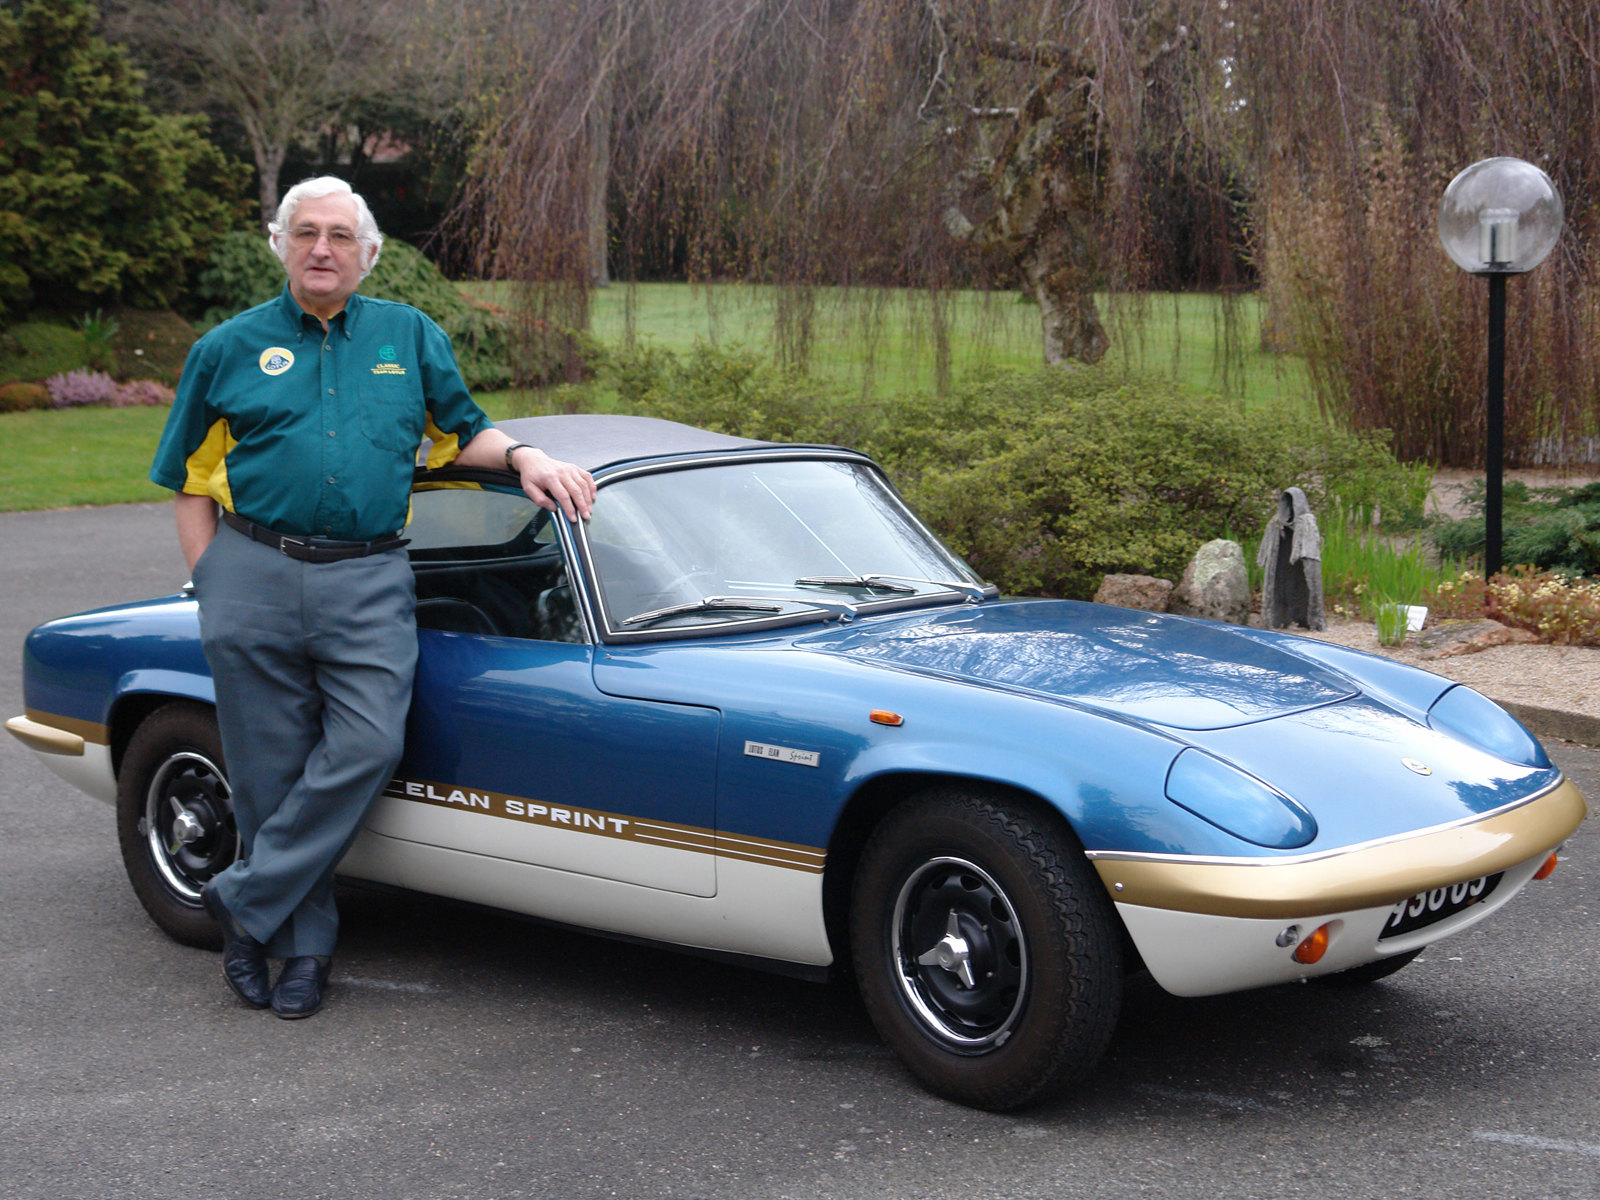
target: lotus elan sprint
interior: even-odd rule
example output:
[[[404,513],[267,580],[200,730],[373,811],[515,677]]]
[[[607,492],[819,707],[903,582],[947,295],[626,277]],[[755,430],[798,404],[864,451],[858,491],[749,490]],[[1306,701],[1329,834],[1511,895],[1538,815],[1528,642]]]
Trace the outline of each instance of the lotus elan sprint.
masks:
[[[341,866],[342,875],[816,977],[848,960],[878,1030],[914,1075],[937,1094],[998,1111],[1042,1099],[1082,1080],[1102,1055],[1116,1023],[1126,973],[1142,967],[1170,993],[1198,997],[1329,975],[1359,983],[1398,971],[1430,943],[1482,921],[1548,870],[1585,813],[1584,800],[1515,718],[1467,687],[1363,653],[1282,633],[1067,601],[1002,598],[921,524],[870,459],[846,449],[759,443],[641,417],[563,416],[504,422],[505,432],[593,470],[599,487],[591,521],[574,525],[530,503],[507,473],[466,469],[418,470],[409,532],[421,649],[405,759]],[[199,889],[239,851],[191,593],[49,621],[25,643],[25,714],[7,725],[65,780],[116,806],[121,850],[134,890],[160,928],[186,944],[217,944]]]

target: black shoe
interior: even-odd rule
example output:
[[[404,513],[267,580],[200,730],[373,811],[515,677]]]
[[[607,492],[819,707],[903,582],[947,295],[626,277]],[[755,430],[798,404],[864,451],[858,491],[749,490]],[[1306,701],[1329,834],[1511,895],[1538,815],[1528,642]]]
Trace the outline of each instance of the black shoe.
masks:
[[[331,971],[331,958],[324,956],[297,956],[287,961],[271,994],[271,1007],[278,1016],[285,1019],[297,1019],[312,1016],[322,1006],[324,989]]]
[[[201,896],[203,907],[219,924],[223,937],[223,970],[226,981],[238,996],[253,1007],[266,1008],[271,1002],[272,993],[265,946],[241,928],[222,903],[211,881],[202,887]]]

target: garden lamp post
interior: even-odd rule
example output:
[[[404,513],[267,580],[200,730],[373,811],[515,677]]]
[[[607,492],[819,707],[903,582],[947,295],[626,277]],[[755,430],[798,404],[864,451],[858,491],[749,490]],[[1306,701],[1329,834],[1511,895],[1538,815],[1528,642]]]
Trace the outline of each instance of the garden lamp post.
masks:
[[[1506,277],[1531,270],[1547,257],[1560,235],[1564,213],[1561,199],[1547,173],[1525,161],[1507,156],[1481,160],[1459,173],[1448,186],[1441,201],[1438,219],[1439,237],[1447,254],[1464,271],[1489,277],[1485,520],[1485,579],[1490,578],[1501,569]]]

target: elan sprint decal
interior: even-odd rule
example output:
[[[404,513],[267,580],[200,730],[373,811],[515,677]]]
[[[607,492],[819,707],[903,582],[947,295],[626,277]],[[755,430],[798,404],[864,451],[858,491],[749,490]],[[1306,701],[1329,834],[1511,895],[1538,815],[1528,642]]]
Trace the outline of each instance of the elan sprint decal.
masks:
[[[775,761],[811,767],[818,767],[820,763],[820,753],[813,751],[806,751],[795,748],[772,745],[747,740],[744,744],[744,755]]]
[[[395,777],[386,788],[383,796],[481,816],[511,820],[574,834],[615,838],[640,844],[736,859],[811,873],[822,873],[825,850],[808,846],[572,806],[553,804],[534,799],[422,780]]]

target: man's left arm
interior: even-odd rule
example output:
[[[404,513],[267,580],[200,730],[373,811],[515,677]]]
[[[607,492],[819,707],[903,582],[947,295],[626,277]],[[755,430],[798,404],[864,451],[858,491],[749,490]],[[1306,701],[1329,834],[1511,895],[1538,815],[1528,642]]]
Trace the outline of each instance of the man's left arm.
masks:
[[[433,468],[451,462],[463,466],[501,470],[512,464],[526,493],[536,504],[553,511],[559,508],[570,520],[586,519],[590,516],[596,488],[590,472],[574,464],[558,460],[531,446],[517,449],[509,465],[505,452],[517,442],[494,426],[470,395],[461,376],[447,334],[423,314],[419,354],[428,418],[428,433],[434,444],[427,464]]]
[[[535,447],[521,445],[514,453],[511,461],[519,476],[523,490],[539,505],[553,511],[558,507],[571,520],[587,519],[590,515],[595,495],[595,483],[588,471],[571,463],[555,459]],[[455,465],[502,470],[506,465],[506,450],[517,443],[501,430],[491,427],[480,432],[463,446],[454,461]]]

